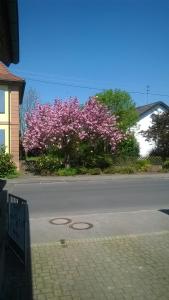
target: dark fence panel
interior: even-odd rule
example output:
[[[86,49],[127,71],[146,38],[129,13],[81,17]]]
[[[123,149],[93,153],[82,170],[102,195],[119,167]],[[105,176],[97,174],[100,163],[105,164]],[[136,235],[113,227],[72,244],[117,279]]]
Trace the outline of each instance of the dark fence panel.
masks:
[[[21,261],[22,262],[26,265],[27,257],[27,244],[28,236],[27,238],[28,226],[28,212],[27,201],[21,198],[11,194],[9,194],[8,199],[8,231],[9,245]]]

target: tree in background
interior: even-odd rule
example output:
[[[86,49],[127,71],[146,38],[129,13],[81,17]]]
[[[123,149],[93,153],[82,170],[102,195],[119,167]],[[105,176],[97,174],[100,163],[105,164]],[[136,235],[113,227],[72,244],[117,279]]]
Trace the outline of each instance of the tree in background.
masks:
[[[169,111],[162,114],[153,114],[152,117],[152,125],[148,130],[143,132],[144,135],[148,141],[154,141],[156,146],[157,147],[153,150],[153,154],[159,155],[160,156],[164,159],[167,159],[165,158],[169,157]]]
[[[24,135],[23,144],[25,151],[31,151],[35,149],[40,149],[42,152],[51,147],[55,147],[61,151],[64,157],[65,166],[70,166],[70,159],[72,155],[76,156],[81,142],[88,142],[94,149],[100,141],[109,145],[112,151],[113,152],[124,137],[124,136],[117,127],[116,117],[111,114],[105,106],[100,103],[93,97],[81,108],[79,101],[75,98],[71,98],[66,101],[57,100],[52,104],[36,104],[34,109],[30,112],[26,112],[26,122],[27,128]]]
[[[129,93],[125,91],[118,89],[112,90],[110,89],[96,95],[97,99],[102,103],[105,104],[112,113],[114,115],[119,118],[117,120],[118,122],[119,128],[125,132],[129,129],[135,124],[138,119],[138,114],[136,110],[135,104],[132,99]]]
[[[139,145],[136,139],[133,134],[126,134],[126,138],[118,145],[116,151],[116,155],[122,158],[138,158],[139,156]]]
[[[34,108],[37,101],[38,97],[36,90],[32,88],[30,88],[24,95],[23,101],[20,107],[19,115],[20,119],[20,133],[21,137],[23,136],[26,128],[25,117],[26,113],[31,111]]]

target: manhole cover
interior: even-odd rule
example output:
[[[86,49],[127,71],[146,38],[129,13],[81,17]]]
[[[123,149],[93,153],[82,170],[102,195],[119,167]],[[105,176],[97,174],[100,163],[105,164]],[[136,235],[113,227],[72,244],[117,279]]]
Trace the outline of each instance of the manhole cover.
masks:
[[[71,223],[73,224],[69,225],[69,227],[75,230],[85,230],[89,229],[93,227],[93,224],[85,222],[77,222],[75,223]]]
[[[48,222],[54,225],[64,225],[68,224],[72,222],[72,220],[68,218],[54,218],[52,219]]]

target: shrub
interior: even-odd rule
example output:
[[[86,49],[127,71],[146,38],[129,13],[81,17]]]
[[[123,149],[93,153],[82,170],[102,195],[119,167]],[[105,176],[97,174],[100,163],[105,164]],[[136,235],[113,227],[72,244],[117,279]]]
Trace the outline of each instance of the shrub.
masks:
[[[33,162],[34,170],[35,173],[43,175],[47,175],[50,174],[55,173],[55,171],[59,169],[62,166],[60,161],[59,161],[57,157],[55,157],[48,155],[44,155],[42,156],[41,156]]]
[[[137,158],[139,155],[139,145],[136,139],[133,135],[128,135],[127,139],[123,140],[118,146],[116,151],[116,155],[122,157],[133,157]]]
[[[113,167],[109,167],[103,170],[103,173],[106,174],[115,174],[116,172],[115,167],[111,166]]]
[[[135,163],[135,167],[136,165],[137,170],[139,170],[147,165],[150,165],[150,161],[147,159],[139,159],[141,160],[137,160]]]
[[[112,157],[109,155],[97,155],[95,158],[95,167],[102,169],[103,169],[107,168],[111,166],[113,161],[112,162]]]
[[[151,164],[156,165],[162,165],[162,163],[163,161],[161,156],[157,156],[149,155],[148,159]]]
[[[136,170],[135,169],[133,166],[120,166],[118,167],[119,166],[115,167],[115,173],[126,174],[134,174]]]
[[[5,152],[5,148],[4,147],[0,147],[0,177],[4,178],[5,177],[11,176],[17,174],[16,169],[16,167],[13,161],[12,160],[12,156],[9,154]]]
[[[56,171],[56,175],[61,176],[73,176],[77,174],[78,173],[77,169],[73,168],[61,168]]]
[[[116,166],[108,168],[103,171],[105,175],[106,174],[132,174],[136,172],[136,169],[132,166]]]
[[[85,167],[81,167],[77,169],[77,173],[80,174],[84,174],[82,175],[87,174],[88,174],[88,169]]]
[[[92,169],[88,169],[88,174],[93,175],[100,175],[101,173],[101,169],[99,168],[90,168]]]
[[[169,172],[169,160],[166,160],[163,164],[162,166],[164,170],[168,170]]]

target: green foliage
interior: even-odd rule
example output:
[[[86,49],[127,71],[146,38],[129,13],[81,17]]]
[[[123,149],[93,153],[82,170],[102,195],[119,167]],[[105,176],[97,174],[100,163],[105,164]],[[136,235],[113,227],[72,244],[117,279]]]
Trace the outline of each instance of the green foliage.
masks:
[[[162,165],[162,163],[163,161],[161,156],[153,156],[150,154],[148,158],[149,162],[153,165]]]
[[[169,171],[169,160],[167,160],[163,163],[162,167],[164,167],[162,168]]]
[[[13,175],[13,176],[17,175],[16,167],[13,161],[12,160],[12,156],[9,154],[5,152],[5,148],[4,147],[0,147],[0,176],[1,178],[8,177]]]
[[[117,173],[124,174],[134,174],[136,171],[134,167],[135,166],[118,166],[120,167],[116,166],[115,168],[115,172]]]
[[[88,169],[88,174],[93,175],[100,175],[102,173],[100,168],[90,168],[92,169]]]
[[[139,170],[145,167],[146,166],[151,164],[149,160],[147,159],[139,159],[141,160],[137,160],[135,163],[136,169]]]
[[[78,174],[79,174],[83,175],[88,174],[88,169],[85,167],[81,167],[77,169]]]
[[[134,174],[136,172],[136,168],[135,170],[134,166],[127,165],[125,166],[116,166],[108,168],[103,171],[104,174],[117,174],[115,173],[120,174]]]
[[[61,168],[56,171],[56,175],[61,176],[74,176],[78,173],[77,169],[73,168]]]
[[[166,112],[162,114],[153,114],[152,117],[152,126],[146,131],[144,131],[142,132],[148,141],[154,141],[156,145],[156,147],[153,151],[152,154],[157,156],[161,156],[164,161],[168,156],[169,158],[169,111]]]
[[[128,135],[126,139],[121,142],[117,148],[116,153],[116,155],[119,155],[120,157],[124,157],[131,158],[129,157],[137,158],[139,155],[139,145],[136,139],[133,135]]]
[[[116,172],[115,167],[111,166],[112,167],[109,167],[103,170],[103,173],[106,174],[115,174]]]
[[[107,168],[111,166],[113,161],[112,160],[112,156],[108,155],[97,155],[95,158],[95,167],[102,169],[103,169]]]
[[[137,172],[146,172],[151,171],[151,168],[152,166],[149,160],[129,160],[121,162],[118,166],[117,164],[103,170],[103,173],[106,174],[113,174],[117,173],[122,174],[133,174]]]
[[[112,90],[110,89],[96,95],[97,99],[108,107],[108,108],[112,113],[120,118],[118,118],[119,128],[125,131],[131,127],[137,122],[138,118],[138,114],[136,110],[135,104],[132,99],[130,95],[125,91],[118,89]]]
[[[58,158],[53,156],[47,155],[43,155],[39,157],[33,162],[34,168],[35,173],[43,175],[53,174],[57,170],[61,167],[61,163]]]

